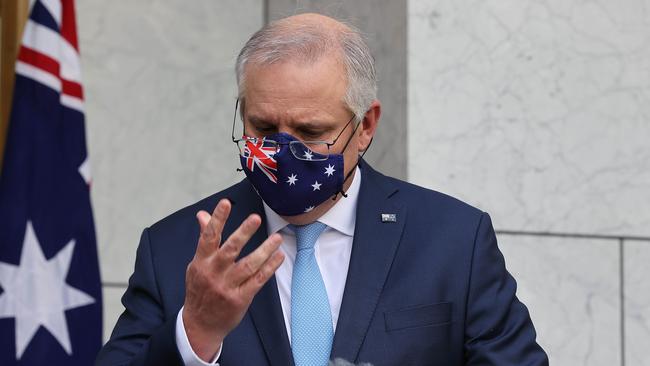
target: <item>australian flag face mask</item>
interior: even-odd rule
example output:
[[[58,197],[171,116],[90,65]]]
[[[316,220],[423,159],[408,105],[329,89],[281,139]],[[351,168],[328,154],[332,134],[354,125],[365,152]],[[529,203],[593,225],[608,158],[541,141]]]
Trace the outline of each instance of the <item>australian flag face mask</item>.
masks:
[[[290,216],[302,214],[310,211],[325,201],[342,191],[345,179],[344,172],[344,159],[342,154],[320,154],[312,150],[292,135],[285,133],[278,133],[262,138],[245,138],[239,141],[241,166],[248,179],[266,204],[279,215]]]

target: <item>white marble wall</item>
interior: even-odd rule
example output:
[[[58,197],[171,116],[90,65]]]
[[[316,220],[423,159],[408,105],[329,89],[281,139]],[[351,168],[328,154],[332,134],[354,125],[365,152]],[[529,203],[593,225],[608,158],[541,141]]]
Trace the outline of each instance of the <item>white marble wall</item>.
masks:
[[[647,2],[634,0],[609,1],[551,0],[409,0],[408,175],[412,182],[452,194],[491,213],[496,229],[529,232],[539,231],[650,237],[650,67],[650,9]],[[650,241],[626,242],[623,269],[617,264],[621,262],[617,240],[606,241],[530,236],[499,235],[508,265],[520,282],[519,294],[529,306],[539,332],[539,340],[549,352],[553,365],[619,365],[624,355],[628,365],[650,365],[647,349],[650,345],[649,267]],[[623,290],[625,303],[619,302]]]
[[[234,63],[238,50],[250,35],[263,24],[263,0],[213,0],[172,1],[136,0],[124,1],[83,0],[76,3],[86,100],[87,134],[93,174],[92,194],[103,278],[105,282],[125,283],[133,268],[135,251],[142,229],[173,211],[192,203],[238,180],[236,150],[229,138],[236,94]],[[105,334],[110,331],[121,308],[119,301],[123,288],[108,288],[105,292]]]
[[[518,295],[528,306],[538,334],[538,342],[548,352],[550,364],[554,366],[616,366],[620,359],[620,319],[619,278],[615,274],[619,272],[618,242],[614,240],[563,239],[557,238],[541,240],[535,237],[515,236],[502,236],[500,240],[500,246],[506,258],[507,268],[518,281]]]
[[[568,231],[650,235],[650,210],[638,204],[650,201],[650,122],[650,12],[641,1],[517,0],[472,1],[466,0],[411,0],[409,4],[409,176],[413,182],[440,189],[489,209],[499,227],[513,229]]]
[[[650,347],[650,243],[644,242],[630,242],[625,249],[625,279],[626,297],[625,308],[626,312],[625,323],[626,351],[625,356],[627,365],[642,366],[650,366],[650,357],[648,353]]]

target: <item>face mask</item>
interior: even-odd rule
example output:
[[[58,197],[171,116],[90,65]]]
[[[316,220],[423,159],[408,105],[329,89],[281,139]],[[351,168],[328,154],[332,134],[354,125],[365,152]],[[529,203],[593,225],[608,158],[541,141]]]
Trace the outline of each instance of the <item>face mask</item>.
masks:
[[[291,216],[309,212],[322,203],[342,191],[344,182],[349,176],[344,176],[344,159],[342,154],[335,154],[323,155],[311,150],[296,138],[286,133],[278,133],[258,139],[253,139],[242,142],[243,146],[240,157],[242,168],[248,179],[266,204],[279,215],[286,216]],[[295,156],[301,156],[304,160],[299,159]]]

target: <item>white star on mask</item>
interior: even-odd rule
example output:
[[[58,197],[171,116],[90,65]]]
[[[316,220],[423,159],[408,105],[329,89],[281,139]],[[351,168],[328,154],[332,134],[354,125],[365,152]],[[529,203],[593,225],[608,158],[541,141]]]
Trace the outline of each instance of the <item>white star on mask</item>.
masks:
[[[295,174],[291,174],[293,175],[289,176],[287,181],[285,182],[288,183],[290,185],[295,185],[297,180],[297,175]]]
[[[75,240],[70,240],[55,256],[47,260],[44,255],[33,227],[31,221],[27,221],[20,262],[18,266],[0,262],[0,284],[4,290],[0,298],[0,318],[15,318],[15,339],[16,359],[20,359],[38,329],[41,325],[52,335],[68,354],[72,354],[72,347],[64,311],[94,303],[95,299],[83,292],[66,284],[65,279],[69,270],[75,244]]]
[[[332,176],[335,171],[334,166],[332,165],[328,165],[328,166],[325,170],[325,174],[329,176]]]
[[[312,152],[310,150],[306,150],[304,153],[304,158],[307,160],[312,160],[313,156]]]
[[[316,180],[315,183],[311,185],[314,188],[313,191],[320,190],[320,186],[323,184],[317,182]]]
[[[310,206],[306,208],[304,212],[306,213],[311,212],[314,208],[314,206]]]

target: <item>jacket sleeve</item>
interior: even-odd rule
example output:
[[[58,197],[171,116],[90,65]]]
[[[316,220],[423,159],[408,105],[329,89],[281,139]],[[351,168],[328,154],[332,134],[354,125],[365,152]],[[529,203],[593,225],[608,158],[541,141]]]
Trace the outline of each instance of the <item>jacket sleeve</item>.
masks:
[[[484,212],[478,226],[473,249],[466,318],[465,347],[466,365],[531,366],[548,366],[548,358],[544,351],[536,342],[536,333],[527,309],[516,297],[516,282],[506,269],[503,256],[497,246],[496,236],[489,216]]]
[[[144,229],[137,252],[134,272],[129,280],[128,288],[122,298],[122,303],[125,309],[119,318],[109,340],[99,352],[96,362],[96,366],[133,365],[143,366],[154,365],[183,365],[175,340],[175,330],[176,316],[166,319],[164,314],[152,259],[148,229]]]

